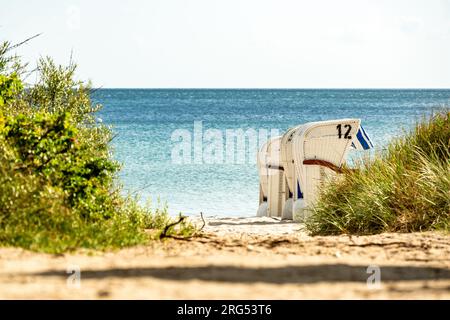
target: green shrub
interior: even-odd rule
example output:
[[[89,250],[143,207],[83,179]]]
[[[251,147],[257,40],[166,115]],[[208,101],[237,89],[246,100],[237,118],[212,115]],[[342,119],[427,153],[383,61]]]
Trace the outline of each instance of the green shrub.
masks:
[[[14,98],[18,93],[22,91],[23,88],[22,83],[15,72],[10,75],[4,75],[0,74],[0,106],[2,106],[6,103]]]
[[[117,248],[144,243],[153,238],[158,238],[168,224],[173,223],[165,208],[152,210],[147,206],[140,206],[136,198],[124,197],[117,183],[117,176],[120,166],[113,158],[110,144],[113,134],[110,128],[96,121],[95,114],[101,107],[90,102],[90,86],[74,79],[76,67],[73,63],[66,67],[55,65],[50,58],[39,59],[37,73],[38,81],[34,86],[24,89],[18,75],[23,68],[16,56],[8,57],[9,43],[4,43],[0,48],[0,220],[0,244],[23,247],[28,249],[56,253],[78,248],[89,248],[96,249]],[[168,235],[190,236],[196,231],[192,225],[184,221],[167,231]]]
[[[371,159],[362,160],[357,166],[357,170],[347,172],[325,186],[314,209],[314,213],[306,223],[307,229],[313,234],[336,234],[340,233],[359,234],[369,234],[392,231],[408,232],[437,229],[450,230],[450,111],[444,110],[418,123],[413,131],[391,142],[385,151]]]
[[[16,164],[16,169],[26,174],[36,175],[47,185],[60,189],[66,195],[69,206],[78,208],[83,207],[84,214],[97,214],[102,205],[110,195],[114,176],[119,168],[118,164],[109,158],[107,152],[107,144],[102,145],[103,150],[99,149],[93,150],[85,140],[79,138],[79,130],[74,125],[70,114],[66,112],[52,114],[39,111],[31,115],[20,114],[16,116],[10,116],[0,123],[0,140],[9,147],[15,155],[12,159]]]

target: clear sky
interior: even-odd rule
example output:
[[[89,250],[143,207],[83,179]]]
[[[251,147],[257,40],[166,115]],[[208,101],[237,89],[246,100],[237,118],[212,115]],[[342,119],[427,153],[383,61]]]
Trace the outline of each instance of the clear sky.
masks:
[[[78,63],[80,78],[92,80],[95,86],[109,87],[208,88],[281,88],[285,87],[296,88],[450,88],[450,0],[341,0],[337,1],[261,0],[185,0],[113,1],[0,0],[0,40],[9,40],[15,43],[37,33],[43,33],[40,37],[20,48],[19,52],[25,60],[34,61],[41,55],[51,55],[58,63],[67,63],[71,52]]]

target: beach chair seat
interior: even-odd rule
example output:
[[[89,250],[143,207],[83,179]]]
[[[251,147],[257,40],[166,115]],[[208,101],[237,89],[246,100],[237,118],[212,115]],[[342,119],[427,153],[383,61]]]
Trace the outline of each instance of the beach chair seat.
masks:
[[[257,161],[260,178],[260,204],[257,215],[260,216],[281,217],[285,200],[285,194],[286,190],[284,184],[284,169],[280,162],[280,145],[281,137],[275,137],[266,142],[261,148],[258,154]]]

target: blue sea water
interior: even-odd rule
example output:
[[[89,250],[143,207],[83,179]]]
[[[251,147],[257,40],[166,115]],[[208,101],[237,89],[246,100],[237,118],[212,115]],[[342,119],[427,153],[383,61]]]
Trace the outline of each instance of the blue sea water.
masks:
[[[281,133],[290,127],[306,122],[342,118],[359,118],[377,148],[383,148],[389,139],[408,129],[421,117],[444,105],[450,105],[450,90],[363,90],[265,89],[261,90],[243,89],[101,89],[94,93],[93,100],[104,106],[99,115],[103,122],[112,126],[117,136],[113,141],[116,159],[124,164],[120,177],[126,191],[139,193],[143,200],[151,199],[154,204],[159,200],[168,204],[170,213],[197,214],[201,212],[208,215],[229,216],[254,216],[258,206],[258,178],[255,161],[247,161],[243,164],[235,163],[204,164],[174,164],[171,157],[172,151],[177,142],[171,139],[173,131],[184,128],[194,135],[194,121],[202,121],[203,131],[216,128],[225,134],[225,129],[278,129]],[[253,160],[256,154],[247,155]]]

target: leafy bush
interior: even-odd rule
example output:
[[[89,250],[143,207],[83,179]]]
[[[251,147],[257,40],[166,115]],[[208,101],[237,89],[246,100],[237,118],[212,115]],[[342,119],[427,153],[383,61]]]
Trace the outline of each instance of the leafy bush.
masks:
[[[120,165],[113,159],[110,144],[112,133],[110,128],[96,121],[95,114],[101,107],[92,105],[90,98],[90,86],[74,79],[76,65],[71,63],[66,67],[55,65],[50,58],[39,59],[37,71],[38,82],[25,90],[17,75],[23,68],[16,56],[8,57],[8,42],[0,46],[0,156],[0,244],[18,246],[30,249],[51,252],[61,252],[80,247],[98,249],[115,248],[143,243],[159,235],[172,220],[168,215],[166,208],[153,210],[138,205],[137,199],[123,196],[120,188],[116,182]],[[191,224],[183,222],[166,232],[170,234],[191,235],[195,230]]]
[[[59,189],[67,196],[68,204],[72,207],[83,208],[84,215],[97,213],[102,205],[107,200],[113,181],[114,175],[119,168],[118,164],[109,158],[106,152],[108,148],[107,144],[99,146],[104,150],[98,149],[94,152],[89,144],[82,140],[78,140],[78,130],[74,125],[71,115],[66,112],[52,114],[39,111],[31,115],[20,114],[16,116],[10,116],[0,122],[0,133],[1,141],[8,146],[15,156],[11,159],[16,163],[15,169],[27,174],[33,174],[40,178],[45,184]]]
[[[2,106],[7,102],[15,97],[23,88],[22,83],[18,77],[17,74],[13,73],[10,75],[4,75],[0,74],[0,106]]]
[[[340,233],[369,234],[391,231],[409,232],[436,229],[450,230],[450,111],[444,110],[435,114],[429,119],[425,119],[418,123],[413,131],[391,142],[384,153],[376,155],[374,159],[367,159],[360,162],[355,171],[348,171],[324,188],[314,209],[314,213],[307,222],[307,228],[313,234],[336,234]]]

